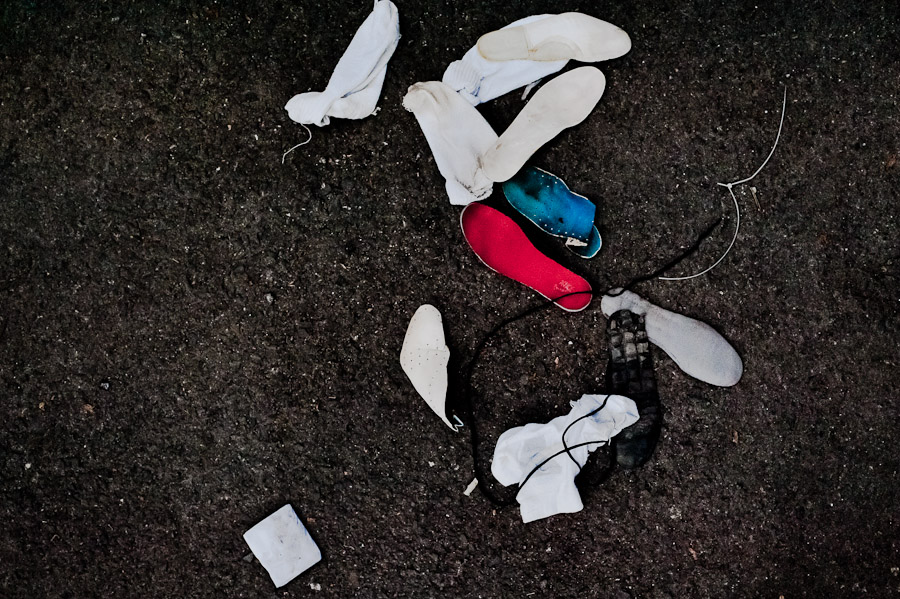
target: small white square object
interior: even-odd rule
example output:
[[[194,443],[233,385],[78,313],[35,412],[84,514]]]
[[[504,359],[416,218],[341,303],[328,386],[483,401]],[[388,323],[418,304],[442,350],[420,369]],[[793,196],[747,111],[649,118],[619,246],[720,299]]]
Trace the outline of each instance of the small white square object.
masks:
[[[243,535],[252,552],[268,572],[276,587],[283,586],[321,560],[321,552],[289,503],[254,526]]]

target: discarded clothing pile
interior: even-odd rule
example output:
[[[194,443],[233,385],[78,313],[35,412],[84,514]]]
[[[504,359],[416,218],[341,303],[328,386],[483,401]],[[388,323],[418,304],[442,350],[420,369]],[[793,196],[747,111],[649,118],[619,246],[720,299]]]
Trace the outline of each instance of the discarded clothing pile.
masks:
[[[579,13],[533,15],[481,36],[474,47],[447,67],[441,80],[413,83],[403,99],[403,106],[414,115],[433,154],[451,204],[463,206],[459,223],[468,245],[487,267],[531,288],[567,312],[584,310],[594,294],[588,281],[540,252],[512,217],[484,203],[499,182],[509,206],[546,234],[563,239],[568,250],[585,259],[594,258],[603,246],[594,203],[549,172],[527,164],[533,155],[561,132],[586,120],[607,88],[604,73],[592,66],[579,66],[542,85],[500,136],[477,110],[478,105],[525,86],[526,94],[541,80],[561,71],[572,61],[591,63],[618,58],[630,52],[632,42],[625,31],[605,21]],[[532,423],[505,431],[495,445],[491,473],[504,486],[519,484],[517,497],[524,522],[583,509],[574,480],[593,451],[608,469],[614,462],[627,469],[642,465],[652,455],[660,434],[662,412],[650,350],[651,343],[664,351],[687,374],[712,385],[731,386],[739,381],[744,367],[735,349],[709,325],[651,304],[631,291],[615,289],[603,296],[600,309],[608,319],[608,361],[604,394],[588,394],[571,404],[571,411],[544,424]],[[331,117],[359,119],[375,113],[389,61],[400,39],[398,12],[391,0],[375,0],[373,10],[357,31],[323,91],[298,94],[285,105],[291,119],[303,124],[328,125]],[[464,424],[456,415],[449,419],[446,410],[450,350],[446,345],[441,314],[434,306],[422,305],[411,319],[400,355],[401,366],[427,404],[455,432]]]
[[[500,182],[509,205],[547,234],[563,238],[569,250],[584,258],[593,258],[603,246],[595,221],[596,206],[553,174],[526,164],[534,153],[561,132],[585,120],[602,97],[607,80],[595,67],[579,67],[558,76],[539,89],[505,131],[498,136],[475,106],[562,70],[570,60],[593,62],[622,56],[632,48],[629,36],[616,26],[580,13],[532,16],[481,37],[462,59],[449,64],[442,80],[412,84],[402,104],[414,114],[433,153],[451,204],[464,206],[459,220],[467,243],[486,266],[533,289],[566,311],[581,311],[591,302],[592,290],[588,281],[541,253],[514,219],[483,202]],[[584,508],[574,481],[591,453],[602,448],[602,468],[608,471],[614,461],[626,469],[641,466],[652,455],[660,434],[662,413],[649,346],[655,344],[689,375],[714,385],[731,386],[740,379],[743,367],[739,355],[722,336],[706,324],[653,305],[630,291],[612,290],[603,298],[601,309],[608,320],[607,395],[585,395],[572,405],[571,411],[544,424],[533,423],[505,431],[496,443],[490,473],[504,486],[519,484],[518,501],[524,523]],[[432,306],[421,306],[411,321],[401,353],[401,365],[427,403],[449,427],[458,430],[445,413],[449,349],[445,345],[440,313]]]

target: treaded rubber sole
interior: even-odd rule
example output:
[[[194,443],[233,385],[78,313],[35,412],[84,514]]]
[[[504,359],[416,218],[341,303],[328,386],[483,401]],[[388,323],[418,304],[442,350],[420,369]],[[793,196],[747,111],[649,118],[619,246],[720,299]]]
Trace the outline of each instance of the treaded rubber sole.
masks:
[[[607,330],[608,336],[609,362],[607,370],[607,384],[609,392],[626,396],[634,401],[638,409],[640,419],[633,425],[627,428],[613,439],[617,463],[624,468],[635,468],[641,466],[651,457],[660,436],[662,416],[654,369],[643,316],[623,309],[610,316]]]

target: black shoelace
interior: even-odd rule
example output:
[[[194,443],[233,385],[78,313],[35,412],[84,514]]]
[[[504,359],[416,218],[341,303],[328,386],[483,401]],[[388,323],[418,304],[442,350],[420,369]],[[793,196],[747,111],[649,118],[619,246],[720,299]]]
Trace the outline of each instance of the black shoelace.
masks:
[[[471,383],[472,376],[483,352],[492,338],[503,329],[511,324],[547,308],[568,297],[593,293],[593,291],[580,291],[563,295],[546,301],[505,319],[496,325],[481,339],[468,363],[462,370],[462,384],[460,390],[463,401],[464,416],[469,425],[474,472],[481,491],[492,504],[502,506],[514,504],[514,498],[508,499],[497,496],[487,484],[488,476],[481,467],[478,457],[481,442],[474,412],[473,391]],[[691,245],[678,255],[650,273],[632,278],[629,282],[614,291],[606,292],[611,296],[617,296],[639,284],[660,276],[696,252],[703,241],[708,237],[722,221],[721,216],[703,231]],[[606,395],[602,405],[570,423],[561,436],[562,450],[553,454],[535,466],[525,477],[519,485],[520,490],[536,472],[551,460],[565,453],[577,464],[580,471],[582,467],[571,453],[572,449],[585,446],[607,444],[607,440],[588,441],[569,446],[566,441],[566,434],[573,425],[581,420],[594,415],[605,407],[610,395]]]

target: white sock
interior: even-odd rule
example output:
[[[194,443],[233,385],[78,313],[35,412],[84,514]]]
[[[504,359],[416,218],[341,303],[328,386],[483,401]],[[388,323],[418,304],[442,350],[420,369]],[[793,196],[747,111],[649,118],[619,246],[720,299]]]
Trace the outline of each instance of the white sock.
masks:
[[[631,49],[631,41],[626,32],[612,24],[581,13],[570,12],[515,27],[501,29],[482,36],[477,43],[478,52],[488,60],[501,61],[524,59],[539,61],[551,61],[572,59],[583,62],[593,62],[621,57]]]
[[[567,64],[567,60],[540,62],[529,60],[490,61],[481,56],[476,46],[467,51],[462,59],[451,63],[445,71],[442,81],[460,94],[473,105],[486,102],[557,72]],[[507,29],[544,19],[555,15],[534,15],[514,22],[503,28]]]
[[[520,490],[516,497],[525,523],[561,513],[573,513],[581,510],[583,505],[574,479],[587,459],[589,453],[638,420],[638,409],[631,399],[618,395],[584,395],[576,402],[571,402],[572,409],[569,414],[555,418],[546,424],[533,423],[505,431],[497,441],[491,468],[493,475],[502,485],[521,484]],[[587,445],[570,450],[578,465],[565,453],[551,459],[532,474],[526,483],[525,478],[543,461],[563,449],[562,434],[571,423],[601,406],[606,398],[606,406],[596,414],[578,421],[566,434],[566,445],[570,447],[580,443],[598,441],[597,445]]]
[[[403,100],[403,106],[414,114],[434,155],[439,170],[446,180],[446,188],[451,204],[463,205],[486,198],[492,193],[493,183],[484,173],[481,166],[481,155],[497,141],[497,135],[478,110],[441,81],[420,82],[411,86]]]
[[[689,317],[658,307],[630,291],[625,291],[620,295],[603,297],[600,308],[607,317],[616,312],[623,309],[645,316],[645,325],[649,340],[669,355],[672,359],[686,374],[710,384],[725,387],[734,385],[740,380],[743,370],[741,358],[724,337],[707,324]]]
[[[494,182],[503,182],[514,176],[534,153],[563,130],[579,123],[586,118],[600,99],[605,89],[605,76],[595,67],[579,67],[555,78],[540,88],[494,145],[484,154],[483,165],[485,174]]]
[[[354,119],[366,118],[375,111],[385,77],[387,64],[400,39],[397,7],[389,0],[375,0],[373,10],[359,28],[338,63],[324,91],[303,93],[295,96],[285,106],[290,118],[296,122],[321,126],[329,125],[330,117]]]

